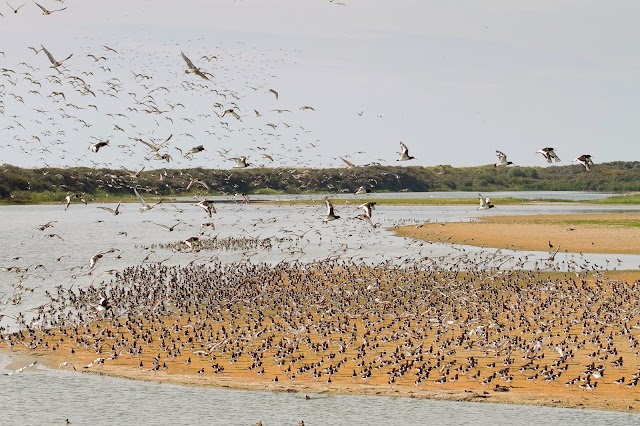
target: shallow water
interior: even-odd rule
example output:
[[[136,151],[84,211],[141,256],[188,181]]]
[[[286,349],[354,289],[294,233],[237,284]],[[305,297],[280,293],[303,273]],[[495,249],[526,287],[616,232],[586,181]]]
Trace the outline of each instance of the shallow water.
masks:
[[[142,214],[137,204],[125,204],[122,215],[114,216],[92,205],[72,204],[66,213],[62,205],[0,206],[0,235],[4,236],[0,249],[0,267],[29,268],[25,273],[0,271],[0,299],[6,300],[18,283],[34,290],[23,294],[21,304],[0,306],[5,315],[15,315],[46,302],[45,291],[53,291],[56,286],[82,286],[111,279],[110,269],[120,270],[143,261],[182,264],[192,261],[207,262],[214,257],[224,262],[247,260],[254,262],[309,261],[332,258],[376,264],[387,261],[396,263],[413,262],[424,256],[450,258],[461,256],[462,247],[436,243],[432,244],[396,237],[382,228],[396,224],[468,220],[486,215],[535,214],[640,211],[639,207],[578,205],[561,203],[498,207],[489,211],[479,211],[473,206],[377,206],[373,219],[382,226],[373,230],[363,222],[347,219],[359,213],[354,205],[348,205],[340,198],[333,203],[342,220],[323,225],[324,206],[283,206],[226,203],[217,205],[218,212],[211,220],[194,204],[163,205]],[[628,424],[640,422],[640,416],[616,413],[491,404],[444,402],[400,398],[314,395],[306,402],[303,395],[222,390],[139,382],[38,368],[9,376],[0,375],[0,424],[63,424],[67,417],[75,424],[115,424],[144,422],[154,424],[252,424],[261,419],[264,425],[294,425],[302,419],[307,424],[533,424],[542,421],[551,424]],[[270,250],[251,250],[181,253],[159,248],[152,244],[175,242],[199,234],[201,223],[214,221],[216,228],[210,235],[256,238],[277,237],[289,239]],[[640,264],[640,255],[559,254],[556,267],[563,268],[570,259],[612,269],[637,269]],[[464,247],[466,256],[488,263],[490,259],[518,258],[529,254],[525,268],[540,267],[548,252],[522,252]],[[486,193],[491,197],[552,198],[546,193]],[[89,275],[88,262],[91,255],[111,248],[122,250],[104,256]],[[575,193],[551,193],[559,199],[597,199],[601,194]],[[32,230],[37,226],[53,220],[55,225],[43,232]],[[171,225],[178,220],[182,222],[172,233],[157,224]],[[10,318],[6,316],[0,324],[13,326]],[[0,359],[0,369],[9,363],[5,357]],[[45,234],[56,234],[61,237],[46,238]],[[464,195],[474,199],[477,195],[469,193]],[[286,199],[281,196],[260,198]]]
[[[0,399],[2,406],[0,425],[37,425],[64,424],[64,419],[70,419],[71,425],[138,424],[177,425],[210,424],[221,425],[253,425],[260,419],[264,425],[297,425],[301,419],[308,425],[421,425],[428,424],[451,425],[493,425],[538,424],[542,421],[550,425],[626,425],[640,422],[639,414],[498,404],[424,400],[408,398],[310,394],[311,400],[305,400],[303,394],[227,390],[143,382],[55,370],[40,367],[9,376],[0,375]],[[0,368],[7,364],[7,357],[0,354]]]

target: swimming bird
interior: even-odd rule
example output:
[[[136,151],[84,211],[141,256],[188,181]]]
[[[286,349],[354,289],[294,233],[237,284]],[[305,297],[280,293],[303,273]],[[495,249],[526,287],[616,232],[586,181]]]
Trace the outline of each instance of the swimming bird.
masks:
[[[498,157],[498,162],[494,164],[494,167],[507,166],[513,164],[513,162],[509,161],[507,161],[507,155],[502,152],[496,149],[496,153]]]
[[[42,45],[41,46],[42,50],[43,50],[50,61],[52,65],[51,64],[51,68],[57,68],[61,66],[62,64],[73,56],[73,54],[71,54],[64,59],[65,60],[58,61],[54,58],[50,52]]]
[[[488,209],[496,207],[492,204],[491,205],[490,199],[489,197],[485,198],[480,194],[478,194],[479,196],[479,201],[480,205],[478,208],[479,210],[484,209]]]
[[[35,4],[43,11],[43,15],[49,15],[55,12],[62,11],[68,8],[66,7],[60,9],[52,10],[50,10],[46,9],[46,8],[34,1],[34,5]]]
[[[558,162],[562,161],[559,158],[552,147],[545,147],[535,152],[542,154],[545,159],[546,159],[548,163],[552,163],[553,161]]]
[[[188,68],[188,69],[184,71],[187,73],[193,73],[197,75],[206,80],[210,80],[209,79],[200,69],[196,67],[190,59],[182,52],[181,53],[182,57],[186,63]]]
[[[134,192],[136,196],[142,204],[140,211],[144,211],[149,210],[163,202],[163,198],[158,202],[152,205],[149,205],[139,193],[135,187],[133,187]]]
[[[325,199],[325,203],[327,210],[327,214],[325,218],[323,219],[323,223],[327,223],[328,221],[332,221],[340,218],[340,216],[336,216],[334,213],[334,208],[331,202],[327,196]]]
[[[109,141],[101,141],[94,144],[91,144],[89,148],[92,152],[97,153],[102,147],[107,146],[109,145]]]
[[[396,160],[399,161],[405,161],[415,159],[415,157],[409,155],[408,148],[403,142],[400,142],[401,151],[400,156],[400,158]]]
[[[583,154],[572,161],[574,162],[578,162],[582,164],[585,167],[586,171],[591,171],[591,166],[595,165],[594,164],[591,158],[591,155],[585,154]]]

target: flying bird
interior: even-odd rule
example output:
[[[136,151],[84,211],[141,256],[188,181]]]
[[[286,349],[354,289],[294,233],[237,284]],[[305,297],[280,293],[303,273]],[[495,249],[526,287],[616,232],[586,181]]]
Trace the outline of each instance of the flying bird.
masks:
[[[57,61],[47,49],[42,45],[40,46],[50,61],[52,65],[51,64],[51,68],[57,68],[61,66],[62,64],[73,56],[73,54],[71,54],[63,60],[61,61]]]
[[[34,1],[34,5],[35,4],[43,11],[43,15],[49,15],[55,12],[62,11],[68,8],[66,7],[60,9],[52,10],[50,10],[46,9],[46,8]]]
[[[236,164],[233,168],[246,168],[252,165],[252,164],[247,161],[247,157],[243,156],[239,156],[241,157],[230,158],[229,160],[233,160],[237,163]]]
[[[200,69],[196,67],[190,59],[182,52],[181,53],[182,57],[186,63],[188,68],[185,72],[186,73],[193,73],[197,75],[206,80],[210,80],[209,79]]]
[[[400,142],[401,152],[400,158],[396,160],[399,161],[405,161],[415,159],[415,157],[409,155],[408,147],[402,142]]]
[[[496,207],[490,202],[490,198],[489,197],[485,198],[480,194],[478,194],[479,196],[479,201],[480,207],[479,205],[478,210],[488,209]]]
[[[279,97],[279,95],[277,91],[273,89],[269,89],[269,92],[275,95],[276,99],[277,101]]]
[[[364,214],[369,218],[373,217],[372,216],[372,212],[375,208],[376,202],[366,202],[357,207],[357,208],[362,209],[364,210]]]
[[[573,162],[578,162],[582,164],[585,167],[586,171],[591,171],[591,166],[595,165],[591,158],[591,155],[585,154],[584,154],[573,160]]]
[[[562,161],[559,158],[552,147],[545,147],[535,152],[542,154],[545,159],[546,159],[548,163],[552,163],[553,161],[558,162]]]
[[[101,148],[105,146],[108,146],[109,142],[110,141],[101,141],[94,144],[91,144],[89,148],[92,152],[97,153],[100,149]]]
[[[116,216],[122,213],[119,210],[121,206],[121,203],[118,203],[118,204],[115,209],[114,209],[107,207],[99,206],[98,208],[111,212],[114,216]]]
[[[206,199],[201,201],[196,205],[199,207],[203,208],[207,213],[210,218],[212,217],[212,213],[217,213],[214,205],[214,201],[212,200],[206,200]]]
[[[17,8],[15,8],[9,4],[9,3],[5,1],[6,4],[12,9],[14,13],[18,13],[18,12],[25,4],[23,3],[22,5]]]
[[[146,211],[151,209],[155,207],[163,202],[163,199],[152,205],[149,205],[139,193],[135,187],[133,187],[134,192],[136,196],[142,204],[142,206],[139,211]]]
[[[502,152],[498,150],[496,150],[496,154],[498,157],[498,162],[494,164],[494,167],[507,166],[513,164],[511,161],[507,161],[507,155]]]
[[[69,206],[73,199],[77,199],[86,205],[87,203],[86,198],[85,200],[84,194],[78,193],[73,193],[75,194],[70,194],[65,197],[65,203],[66,203],[65,207],[65,211],[67,210]]]
[[[336,216],[334,213],[334,208],[331,202],[327,196],[325,199],[325,203],[327,210],[327,214],[325,218],[323,219],[323,223],[326,223],[340,218],[340,216]]]

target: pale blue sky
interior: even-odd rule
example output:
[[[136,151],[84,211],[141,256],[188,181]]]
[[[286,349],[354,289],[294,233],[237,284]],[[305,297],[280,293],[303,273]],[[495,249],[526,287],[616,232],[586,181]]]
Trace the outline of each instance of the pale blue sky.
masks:
[[[66,10],[44,17],[31,1],[15,15],[6,4],[0,6],[0,52],[0,67],[16,71],[0,77],[0,162],[30,167],[92,164],[116,168],[196,167],[231,168],[234,163],[223,159],[215,150],[230,150],[228,157],[246,155],[253,164],[268,164],[259,153],[272,154],[275,166],[343,167],[338,155],[360,164],[382,160],[391,165],[481,165],[496,162],[495,149],[503,150],[516,165],[547,165],[536,150],[552,145],[566,165],[579,154],[591,154],[597,162],[640,159],[640,78],[640,32],[637,28],[640,3],[632,1],[574,1],[566,0],[519,2],[500,0],[382,1],[344,0],[345,7],[324,0],[302,1],[133,1],[85,2],[68,0],[64,2],[39,1],[50,10],[66,6]],[[45,77],[53,73],[46,57],[26,48],[44,44],[58,60],[73,52],[64,74],[82,77],[97,97],[79,95],[68,78],[59,86]],[[128,137],[163,138],[175,135],[166,150],[175,158],[170,164],[147,159],[150,149]],[[221,120],[214,115],[214,103],[226,101],[209,89],[236,91],[242,123],[228,116]],[[184,51],[198,66],[214,75],[209,83],[187,73],[179,51]],[[162,114],[147,114],[135,103],[150,92]],[[95,154],[87,150],[92,136],[110,140],[112,145]],[[416,161],[396,163],[400,140],[405,141]],[[207,150],[187,160],[178,153],[201,143]],[[54,91],[64,91],[68,102],[84,110],[45,97]],[[152,80],[136,81],[131,71],[153,76]],[[106,55],[107,61],[94,62],[87,54]],[[117,92],[108,90],[108,80],[121,83]],[[104,43],[118,50],[118,56],[101,47]],[[210,62],[199,58],[204,54],[219,56]],[[41,86],[24,79],[28,71]],[[300,111],[302,105],[312,105],[316,111]],[[189,83],[208,85],[189,91]],[[186,106],[172,109],[167,105],[179,102]],[[279,100],[267,91],[272,88],[279,92]],[[127,119],[105,114],[127,113]],[[290,109],[280,115],[273,109]],[[22,96],[24,105],[11,95]]]

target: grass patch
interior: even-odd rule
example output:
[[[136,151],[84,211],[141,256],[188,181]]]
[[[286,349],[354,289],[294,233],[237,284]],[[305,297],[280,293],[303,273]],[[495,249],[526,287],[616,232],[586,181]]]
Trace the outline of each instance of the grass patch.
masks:
[[[590,203],[596,204],[609,205],[636,205],[640,204],[640,194],[630,194],[626,195],[619,195],[597,200],[590,201]]]

